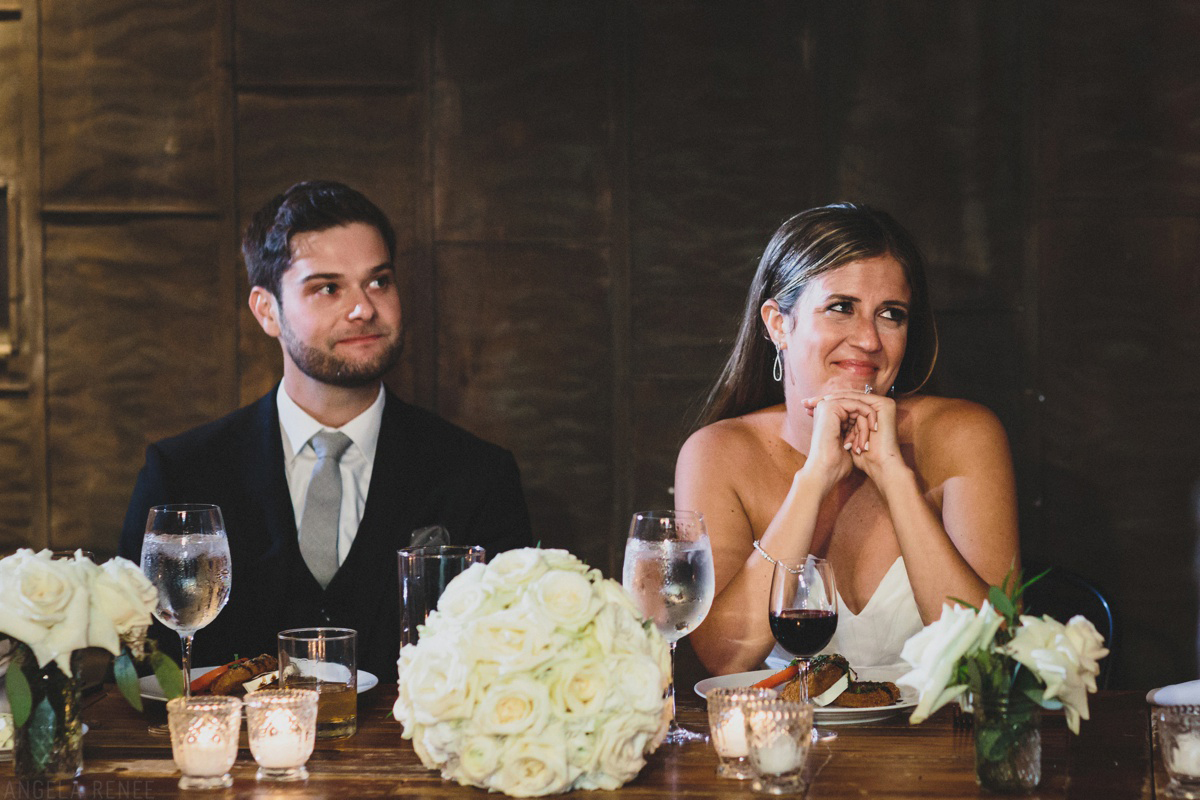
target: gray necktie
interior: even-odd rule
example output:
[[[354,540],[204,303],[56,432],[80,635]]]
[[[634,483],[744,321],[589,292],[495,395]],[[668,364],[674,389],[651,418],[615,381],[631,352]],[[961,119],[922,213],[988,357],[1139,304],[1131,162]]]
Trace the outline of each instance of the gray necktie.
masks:
[[[310,571],[324,589],[338,570],[337,549],[342,492],[342,485],[339,460],[351,443],[351,439],[341,432],[320,431],[309,440],[318,458],[308,488],[300,526],[299,541],[301,553]]]

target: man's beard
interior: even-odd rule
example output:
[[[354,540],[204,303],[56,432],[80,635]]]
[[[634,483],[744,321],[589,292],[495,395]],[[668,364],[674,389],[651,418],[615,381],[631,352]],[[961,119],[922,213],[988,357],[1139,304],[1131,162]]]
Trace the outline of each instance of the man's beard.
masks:
[[[298,340],[286,321],[286,317],[280,313],[280,338],[289,357],[305,375],[319,382],[343,388],[361,388],[378,382],[398,362],[403,346],[402,334],[375,358],[368,361],[351,363],[332,354],[320,351]]]

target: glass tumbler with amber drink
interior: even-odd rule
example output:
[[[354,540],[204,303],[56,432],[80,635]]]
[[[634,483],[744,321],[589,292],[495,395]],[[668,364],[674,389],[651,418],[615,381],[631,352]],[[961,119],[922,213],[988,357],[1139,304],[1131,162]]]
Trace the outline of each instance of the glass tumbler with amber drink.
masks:
[[[312,689],[319,693],[316,728],[316,739],[340,739],[353,735],[357,729],[357,698],[356,633],[353,629],[320,627],[291,629],[278,633],[280,687],[288,689]]]

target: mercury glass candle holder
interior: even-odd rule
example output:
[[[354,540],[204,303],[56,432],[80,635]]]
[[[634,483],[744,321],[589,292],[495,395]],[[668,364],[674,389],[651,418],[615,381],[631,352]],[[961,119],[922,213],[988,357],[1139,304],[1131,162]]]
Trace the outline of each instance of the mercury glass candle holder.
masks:
[[[749,752],[747,739],[744,708],[750,701],[772,699],[776,694],[768,689],[741,687],[737,688],[718,688],[710,690],[706,695],[711,740],[718,757],[717,776],[742,780],[753,778],[754,774],[748,761]]]
[[[313,752],[316,735],[318,694],[315,690],[295,689],[254,691],[246,696],[245,703],[250,750],[259,766],[256,776],[258,780],[275,781],[297,781],[307,779],[308,773],[305,764]]]
[[[1196,705],[1155,706],[1154,712],[1163,764],[1169,778],[1169,783],[1165,790],[1166,797],[1188,800],[1200,800],[1200,706]]]
[[[752,788],[756,791],[771,794],[790,794],[804,790],[804,770],[811,741],[813,717],[812,703],[802,703],[773,699],[748,701],[744,707],[749,762],[755,776]]]
[[[232,787],[232,779],[229,773],[237,755],[242,707],[242,699],[226,696],[194,696],[174,698],[167,702],[168,720],[174,761],[183,774],[178,784],[181,789],[214,789]]]

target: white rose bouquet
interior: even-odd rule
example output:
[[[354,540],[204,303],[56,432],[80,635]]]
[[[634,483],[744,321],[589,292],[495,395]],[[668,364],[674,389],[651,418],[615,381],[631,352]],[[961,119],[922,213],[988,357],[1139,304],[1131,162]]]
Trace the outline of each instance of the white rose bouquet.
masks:
[[[423,763],[453,781],[520,797],[544,795],[578,789],[615,789],[634,777],[663,738],[669,720],[664,695],[671,675],[668,645],[651,623],[645,622],[622,587],[565,551],[528,548],[500,553],[488,565],[475,564],[452,580],[420,631],[419,643],[402,647],[399,660],[399,695],[393,710]]]
[[[1088,619],[1076,615],[1065,625],[1049,617],[1018,615],[1019,600],[1025,589],[1046,573],[1022,585],[1019,571],[1006,577],[1001,587],[993,587],[979,610],[964,603],[944,606],[942,616],[909,639],[900,654],[913,669],[896,681],[917,688],[920,698],[909,721],[918,724],[942,706],[970,691],[971,702],[987,704],[996,724],[976,725],[977,768],[981,762],[1001,762],[1009,758],[1020,737],[1029,730],[1035,708],[1064,709],[1069,728],[1078,734],[1080,720],[1089,718],[1087,694],[1095,692],[1100,659],[1109,654],[1099,633]]]
[[[70,693],[79,690],[74,661],[84,648],[99,647],[115,656],[114,675],[123,694],[136,709],[142,708],[133,659],[147,657],[147,634],[158,593],[134,563],[118,557],[98,566],[78,550],[72,558],[57,558],[48,550],[22,549],[0,561],[0,640],[11,639],[1,648],[0,667],[5,668],[5,686],[16,729],[36,741],[52,742],[64,729],[64,718],[78,714],[70,709]],[[182,694],[182,674],[170,658],[152,648],[148,655],[164,689],[172,694]]]

